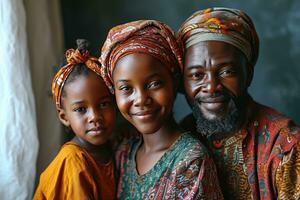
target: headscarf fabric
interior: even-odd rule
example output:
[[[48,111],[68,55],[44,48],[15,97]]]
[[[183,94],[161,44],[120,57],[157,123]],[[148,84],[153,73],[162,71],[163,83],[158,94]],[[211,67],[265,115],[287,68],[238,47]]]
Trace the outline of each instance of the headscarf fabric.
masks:
[[[234,46],[244,53],[252,69],[256,63],[258,57],[259,47],[259,39],[254,25],[251,19],[247,14],[242,11],[236,9],[226,8],[220,8],[210,8],[203,10],[198,11],[191,15],[181,26],[176,36],[185,45],[185,49],[199,42],[204,41],[220,41],[228,43]]]
[[[78,64],[83,64],[88,68],[96,73],[100,76],[101,76],[101,66],[96,57],[91,56],[90,52],[86,50],[82,54],[79,49],[68,49],[65,54],[67,62],[68,63],[64,66],[58,71],[53,79],[52,84],[52,89],[53,99],[55,103],[57,108],[61,108],[61,100],[62,90],[67,79],[73,70],[77,63]]]
[[[154,20],[139,20],[116,26],[109,31],[107,38],[102,48],[101,55],[99,59],[102,65],[102,76],[111,92],[114,93],[113,82],[112,75],[116,64],[119,59],[127,55],[135,53],[143,53],[148,54],[156,58],[172,72],[182,72],[182,44],[177,42],[172,29],[162,22]]]

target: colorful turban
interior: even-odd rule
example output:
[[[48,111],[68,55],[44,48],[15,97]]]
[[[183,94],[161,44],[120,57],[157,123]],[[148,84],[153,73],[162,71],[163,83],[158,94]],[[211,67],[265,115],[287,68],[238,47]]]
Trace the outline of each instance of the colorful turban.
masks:
[[[228,43],[234,46],[243,52],[253,68],[256,63],[258,57],[259,47],[259,39],[252,21],[248,15],[240,10],[227,8],[210,8],[203,10],[197,11],[184,22],[177,33],[177,38],[184,43],[186,49],[187,48],[199,42],[204,41],[220,41]]]
[[[74,66],[77,64],[84,64],[85,66],[101,76],[101,69],[100,64],[97,59],[96,57],[91,56],[89,51],[85,51],[84,53],[81,53],[79,49],[68,49],[65,54],[67,61],[68,64],[61,68],[56,74],[52,82],[52,89],[53,99],[57,107],[57,108],[61,108],[61,98],[62,90],[67,79],[70,74],[73,70]]]
[[[106,40],[102,48],[100,60],[102,67],[102,76],[111,92],[114,93],[112,77],[112,74],[116,64],[119,59],[127,55],[135,53],[143,53],[148,54],[154,57],[164,64],[172,72],[182,72],[182,46],[178,44],[171,28],[161,22],[154,20],[139,20],[120,25],[113,28],[109,32]]]

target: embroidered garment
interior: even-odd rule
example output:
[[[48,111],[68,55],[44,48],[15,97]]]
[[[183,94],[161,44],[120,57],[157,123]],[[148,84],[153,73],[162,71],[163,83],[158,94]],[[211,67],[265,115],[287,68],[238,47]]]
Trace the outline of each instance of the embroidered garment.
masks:
[[[41,174],[40,181],[33,198],[35,200],[65,199],[80,200],[86,200],[91,199],[96,200],[100,199],[111,200],[115,199],[116,186],[115,179],[115,169],[113,159],[107,164],[101,164],[97,161],[84,149],[74,142],[71,141],[64,144],[59,153],[43,173]]]
[[[252,193],[250,188],[250,184],[248,182],[248,175],[243,156],[242,145],[243,139],[247,136],[243,133],[239,132],[239,133],[225,140],[221,141],[214,141],[209,143],[209,148],[213,155],[218,171],[220,186],[222,188],[223,194],[225,199],[236,199],[245,200],[252,199]]]
[[[248,105],[248,121],[245,127],[231,137],[220,141],[206,141],[208,147],[212,153],[217,167],[220,184],[225,199],[263,199],[268,200],[277,199],[300,199],[300,128],[295,125],[290,119],[271,108],[259,104],[250,99]],[[192,115],[189,115],[182,123],[185,128],[191,127],[195,127],[195,124],[191,123]],[[251,194],[246,191],[250,189]]]
[[[132,139],[120,146],[117,156],[117,166],[120,172],[120,177],[118,185],[118,198],[123,199],[184,199],[188,200],[193,199],[223,199],[218,183],[217,175],[215,170],[215,166],[212,160],[208,155],[206,150],[199,142],[196,138],[187,133],[183,133],[177,140],[155,165],[155,166],[143,175],[138,175],[135,159],[137,150],[141,144],[142,138]]]

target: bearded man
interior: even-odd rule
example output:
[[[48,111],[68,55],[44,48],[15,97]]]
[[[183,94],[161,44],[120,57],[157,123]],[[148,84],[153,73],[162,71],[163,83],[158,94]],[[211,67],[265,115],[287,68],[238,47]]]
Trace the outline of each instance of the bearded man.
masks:
[[[211,8],[196,12],[183,23],[177,34],[178,39],[184,44],[185,55],[184,68],[184,86],[187,99],[194,114],[186,117],[182,122],[182,126],[188,129],[196,128],[201,140],[206,142],[208,149],[211,151],[218,169],[218,175],[225,199],[300,199],[300,129],[287,117],[273,109],[255,102],[247,92],[252,80],[254,68],[258,57],[259,47],[259,40],[253,23],[249,16],[240,10],[225,8]]]

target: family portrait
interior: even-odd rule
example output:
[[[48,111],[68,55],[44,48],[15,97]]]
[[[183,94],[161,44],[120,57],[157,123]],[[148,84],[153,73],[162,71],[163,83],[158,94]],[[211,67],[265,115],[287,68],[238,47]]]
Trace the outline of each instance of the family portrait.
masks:
[[[259,1],[184,1],[180,0],[126,1],[81,1],[61,0],[47,1],[23,0],[2,0],[1,7],[1,33],[3,40],[0,44],[2,62],[0,79],[1,97],[0,104],[2,112],[0,120],[0,199],[66,200],[112,200],[116,199],[137,200],[170,200],[176,199],[193,200],[271,200],[276,199],[289,200],[300,199],[300,89],[299,85],[300,77],[299,59],[300,53],[300,2],[295,0]]]

